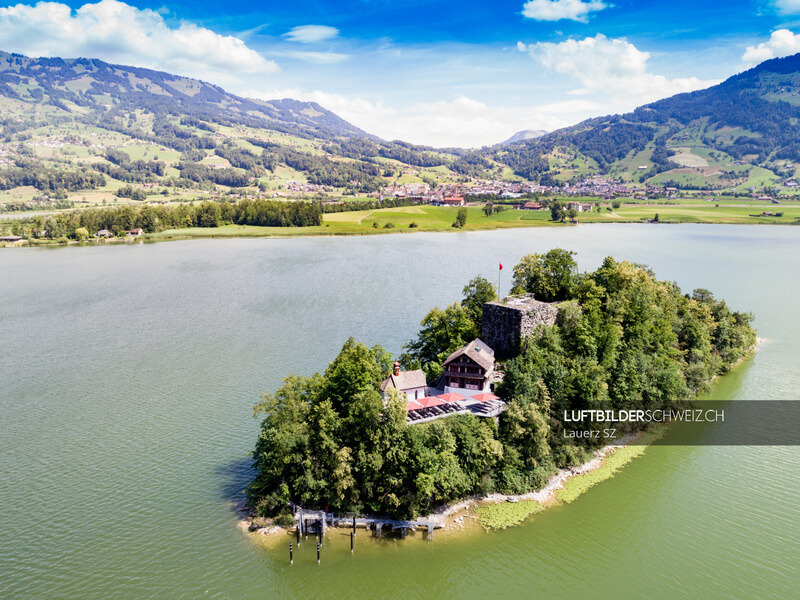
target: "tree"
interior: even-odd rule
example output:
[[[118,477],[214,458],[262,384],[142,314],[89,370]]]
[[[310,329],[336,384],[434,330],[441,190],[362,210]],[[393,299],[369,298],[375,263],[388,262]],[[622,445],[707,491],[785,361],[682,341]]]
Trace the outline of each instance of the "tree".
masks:
[[[419,361],[428,376],[429,380],[437,379],[441,374],[441,363],[453,352],[478,336],[478,330],[468,311],[460,303],[455,303],[444,310],[437,308],[432,309],[421,321],[422,328],[416,339],[405,346],[411,359]]]
[[[516,294],[525,293],[532,293],[536,299],[546,302],[562,301],[571,297],[572,290],[577,282],[577,265],[573,258],[574,252],[556,248],[544,254],[531,254],[523,256],[519,264],[514,267],[514,276],[512,288],[512,293]]]
[[[466,222],[468,213],[466,207],[460,207],[457,214],[456,220],[453,224],[454,227],[463,228]]]
[[[553,200],[550,206],[551,216],[551,220],[555,222],[559,222],[564,220],[565,214],[565,210],[563,204],[557,200]]]
[[[354,398],[363,392],[371,390],[377,392],[380,382],[390,374],[393,357],[377,344],[370,349],[362,343],[356,341],[351,337],[344,344],[339,354],[331,363],[325,372],[326,384],[322,392],[322,396],[331,401],[333,409],[341,414],[345,414]]]
[[[84,227],[80,227],[75,229],[75,239],[79,241],[85,241],[89,238],[89,234],[88,230]]]
[[[204,201],[197,209],[197,225],[200,227],[219,227],[220,211],[219,204],[211,201]]]
[[[483,304],[497,300],[497,295],[496,288],[485,278],[478,276],[471,280],[463,289],[464,298],[462,302],[463,307],[474,324],[477,332],[482,332]]]

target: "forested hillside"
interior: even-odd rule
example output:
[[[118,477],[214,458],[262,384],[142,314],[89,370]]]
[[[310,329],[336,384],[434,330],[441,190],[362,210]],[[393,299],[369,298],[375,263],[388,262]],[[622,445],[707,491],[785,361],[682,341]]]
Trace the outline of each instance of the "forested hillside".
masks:
[[[386,142],[357,128],[318,104],[288,99],[264,101],[241,98],[205,82],[142,68],[108,64],[96,59],[30,58],[0,51],[0,190],[23,190],[18,194],[5,195],[0,202],[15,198],[30,202],[41,196],[63,200],[65,194],[85,191],[90,199],[113,201],[119,189],[134,185],[140,198],[167,190],[166,196],[179,200],[182,191],[194,190],[251,193],[278,192],[289,197],[301,193],[374,193],[387,184],[416,182],[437,185],[498,166],[472,153],[456,149],[444,152],[401,142]]]
[[[633,182],[670,183],[679,187],[734,189],[767,183],[778,185],[783,180],[795,177],[800,159],[800,54],[771,60],[707,89],[674,96],[641,107],[630,113],[596,118],[540,137],[484,150],[483,156],[508,165],[518,174],[528,178],[567,181],[582,171],[609,175]]]

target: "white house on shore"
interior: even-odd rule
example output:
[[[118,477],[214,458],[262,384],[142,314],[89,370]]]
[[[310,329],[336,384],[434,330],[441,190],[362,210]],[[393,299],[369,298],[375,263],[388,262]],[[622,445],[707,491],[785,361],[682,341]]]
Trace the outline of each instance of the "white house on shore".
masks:
[[[384,397],[388,398],[389,389],[393,388],[405,394],[407,400],[416,400],[426,396],[427,386],[425,373],[419,369],[411,371],[400,371],[400,363],[396,361],[393,366],[393,373],[381,383],[380,390],[384,393]]]

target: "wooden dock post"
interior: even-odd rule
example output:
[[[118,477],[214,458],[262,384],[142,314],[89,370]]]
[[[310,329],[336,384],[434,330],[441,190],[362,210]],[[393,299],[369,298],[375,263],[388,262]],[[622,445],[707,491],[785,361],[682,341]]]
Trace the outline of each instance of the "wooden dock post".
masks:
[[[357,534],[356,533],[356,518],[354,515],[352,522],[353,531],[353,535]]]
[[[293,547],[292,542],[290,542],[289,547],[290,561],[290,565],[293,564]]]
[[[320,564],[320,542],[317,542],[317,563]]]
[[[354,550],[354,540],[355,534],[353,531],[351,534],[351,541],[350,539],[351,545],[350,543],[351,548],[350,549],[352,554]]]

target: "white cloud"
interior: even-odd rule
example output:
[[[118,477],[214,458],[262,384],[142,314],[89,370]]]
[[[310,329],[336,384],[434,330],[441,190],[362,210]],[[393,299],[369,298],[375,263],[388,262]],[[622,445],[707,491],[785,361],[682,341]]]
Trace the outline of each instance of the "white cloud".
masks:
[[[787,29],[781,29],[772,32],[769,41],[761,43],[755,46],[748,46],[745,51],[742,57],[743,62],[750,66],[755,65],[769,59],[791,55],[800,52],[800,36]],[[800,0],[796,3],[800,8]]]
[[[606,98],[610,101],[615,111],[630,110],[642,104],[679,93],[705,88],[719,82],[702,80],[696,77],[672,79],[648,72],[647,65],[650,55],[623,39],[611,39],[601,34],[581,40],[570,39],[559,43],[540,43],[517,46],[521,50],[527,52],[545,67],[558,73],[578,77],[583,87],[569,93],[575,95],[592,93],[597,97]]]
[[[600,0],[590,0],[586,2],[579,0],[531,0],[524,4],[522,15],[528,18],[543,21],[573,20],[580,22],[587,22],[590,13],[602,10],[611,6]]]
[[[103,0],[94,4],[85,4],[74,11],[65,4],[53,2],[40,2],[33,6],[22,4],[0,8],[0,48],[33,56],[86,57],[156,69],[209,80],[216,74],[223,81],[232,74],[263,75],[279,71],[278,65],[273,61],[267,60],[236,37],[222,35],[187,22],[181,22],[175,27],[168,25],[159,13],[148,9],[140,9],[116,0]]]
[[[493,106],[466,96],[459,96],[450,101],[420,102],[400,109],[387,106],[382,101],[372,102],[361,97],[291,88],[264,91],[248,90],[243,95],[265,100],[288,97],[317,103],[364,130],[388,140],[400,139],[409,142],[440,147],[475,147],[498,143],[523,129],[555,129],[588,117],[602,107],[596,103],[584,100],[576,100],[535,107],[515,107]]]
[[[333,64],[340,63],[350,58],[349,54],[329,52],[295,51],[277,51],[273,53],[277,56],[284,56],[307,62],[319,64]]]
[[[800,13],[800,0],[773,0],[772,3],[778,13],[782,15],[789,15],[796,14]]]
[[[302,43],[315,43],[331,39],[338,35],[339,30],[333,27],[321,25],[306,25],[295,27],[283,35],[291,41]]]

